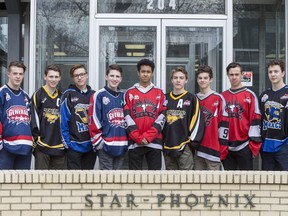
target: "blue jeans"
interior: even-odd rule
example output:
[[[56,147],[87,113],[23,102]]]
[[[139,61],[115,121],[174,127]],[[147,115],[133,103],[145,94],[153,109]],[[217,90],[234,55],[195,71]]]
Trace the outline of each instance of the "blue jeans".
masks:
[[[27,170],[31,169],[31,160],[32,152],[27,155],[20,155],[8,152],[5,149],[4,147],[0,152],[0,170],[6,170],[10,169],[17,170]]]
[[[279,171],[288,171],[288,144],[284,144],[278,152],[265,152],[261,151],[262,165],[262,170]]]

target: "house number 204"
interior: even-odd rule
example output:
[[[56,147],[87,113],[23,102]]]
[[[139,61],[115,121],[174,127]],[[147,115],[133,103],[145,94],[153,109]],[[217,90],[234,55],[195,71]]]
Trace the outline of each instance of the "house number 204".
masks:
[[[160,10],[163,10],[164,9],[166,4],[169,2],[168,6],[173,10],[177,9],[176,8],[176,4],[175,1],[177,0],[147,0],[147,8],[148,10],[152,10],[156,8],[155,7]]]

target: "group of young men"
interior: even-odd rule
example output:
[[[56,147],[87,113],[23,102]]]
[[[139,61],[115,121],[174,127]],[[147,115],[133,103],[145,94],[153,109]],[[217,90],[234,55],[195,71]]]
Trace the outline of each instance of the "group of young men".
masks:
[[[22,62],[16,61],[10,63],[8,67],[8,83],[0,88],[0,169],[30,169],[32,152],[35,158],[35,169],[63,169],[76,170],[93,169],[98,155],[100,169],[105,170],[122,169],[125,156],[128,150],[128,164],[130,170],[142,170],[145,157],[148,170],[159,170],[164,167],[168,170],[219,170],[223,168],[227,170],[253,170],[253,157],[261,153],[263,170],[288,170],[288,87],[284,82],[284,63],[279,60],[271,61],[268,66],[268,75],[272,86],[261,94],[258,99],[254,92],[242,85],[242,66],[238,63],[232,62],[225,68],[232,88],[219,94],[211,89],[213,78],[212,68],[205,65],[198,68],[196,77],[200,92],[194,95],[184,88],[188,80],[188,73],[184,67],[177,67],[171,71],[171,81],[174,89],[165,95],[162,90],[152,83],[155,65],[151,60],[143,59],[137,63],[138,82],[124,93],[119,88],[122,78],[122,68],[116,64],[110,65],[106,71],[106,86],[95,93],[88,84],[88,73],[84,65],[75,65],[69,70],[73,82],[63,94],[56,88],[61,79],[61,70],[55,65],[47,65],[44,74],[45,84],[32,95],[31,99],[21,88],[26,68]],[[164,155],[165,167],[162,163],[162,153]]]

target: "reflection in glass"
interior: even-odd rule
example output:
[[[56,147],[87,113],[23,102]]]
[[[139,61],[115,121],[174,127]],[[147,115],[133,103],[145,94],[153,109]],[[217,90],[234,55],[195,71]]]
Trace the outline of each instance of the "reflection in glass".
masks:
[[[6,71],[7,65],[7,61],[8,43],[8,17],[0,17],[0,68],[1,66],[0,70],[1,86],[7,82]]]
[[[171,91],[173,87],[170,78],[170,73],[173,68],[180,66],[185,67],[189,74],[189,79],[186,87],[188,91],[194,93],[198,92],[197,84],[195,78],[195,73],[200,65],[210,65],[213,69],[214,77],[214,81],[212,84],[212,89],[219,91],[222,89],[222,44],[223,32],[222,28],[218,27],[168,27],[166,33],[167,60],[166,61],[166,90],[167,92]]]
[[[100,63],[99,67],[100,75],[99,80],[103,84],[99,86],[104,86],[105,74],[106,69],[108,65],[116,63],[120,65],[123,69],[123,80],[119,87],[122,89],[127,89],[132,86],[139,81],[137,73],[137,68],[136,66],[138,61],[143,58],[147,58],[155,61],[156,57],[156,43],[155,45],[156,37],[156,27],[144,27],[140,26],[136,27],[132,26],[100,26],[100,50],[99,48],[100,55]]]
[[[89,47],[88,43],[89,29],[89,0],[80,0],[76,1],[64,0],[37,0],[37,13],[36,17],[37,21],[36,40],[37,45],[36,50],[36,89],[42,85],[43,75],[46,66],[53,63],[59,65],[62,71],[62,78],[60,84],[60,86],[63,90],[67,88],[71,80],[69,73],[70,68],[73,64],[80,63],[87,65],[88,63],[88,53]]]
[[[225,0],[106,0],[104,5],[102,0],[97,0],[97,13],[129,13],[136,14],[134,13],[143,14],[225,14]]]

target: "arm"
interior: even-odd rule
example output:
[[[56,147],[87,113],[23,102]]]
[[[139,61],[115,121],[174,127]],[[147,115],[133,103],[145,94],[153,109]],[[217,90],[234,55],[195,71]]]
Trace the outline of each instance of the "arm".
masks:
[[[252,94],[250,108],[250,113],[249,111],[250,117],[250,125],[248,134],[249,138],[249,145],[250,149],[255,157],[257,156],[260,150],[262,142],[260,131],[261,125],[261,115],[257,98],[255,94]]]
[[[39,115],[40,111],[39,106],[42,104],[37,104],[37,92],[35,92],[32,96],[31,105],[30,110],[31,108],[31,118],[30,122],[31,130],[33,138],[33,147],[35,148],[37,144],[36,145],[39,135],[40,137],[40,124]]]
[[[198,147],[204,135],[205,129],[205,123],[204,116],[200,108],[200,105],[198,100],[195,95],[194,102],[191,108],[193,113],[192,117],[190,121],[189,129],[190,133],[190,140],[189,147],[192,149],[194,149]]]
[[[157,105],[158,109],[158,116],[152,126],[146,131],[143,134],[144,137],[147,142],[150,143],[162,132],[166,118],[165,117],[166,111],[165,96],[163,92],[162,91],[161,97]]]
[[[60,107],[60,124],[62,140],[65,147],[65,148],[69,148],[70,142],[70,138],[69,127],[71,114],[69,109],[68,107],[66,95],[65,94],[62,98],[62,103]]]
[[[93,148],[94,151],[102,149],[104,142],[103,138],[102,137],[102,123],[101,125],[102,119],[102,107],[101,98],[100,98],[98,93],[97,92],[93,94],[90,99],[90,104],[88,112],[89,119],[88,123],[89,127],[89,132],[91,139],[91,141]]]

